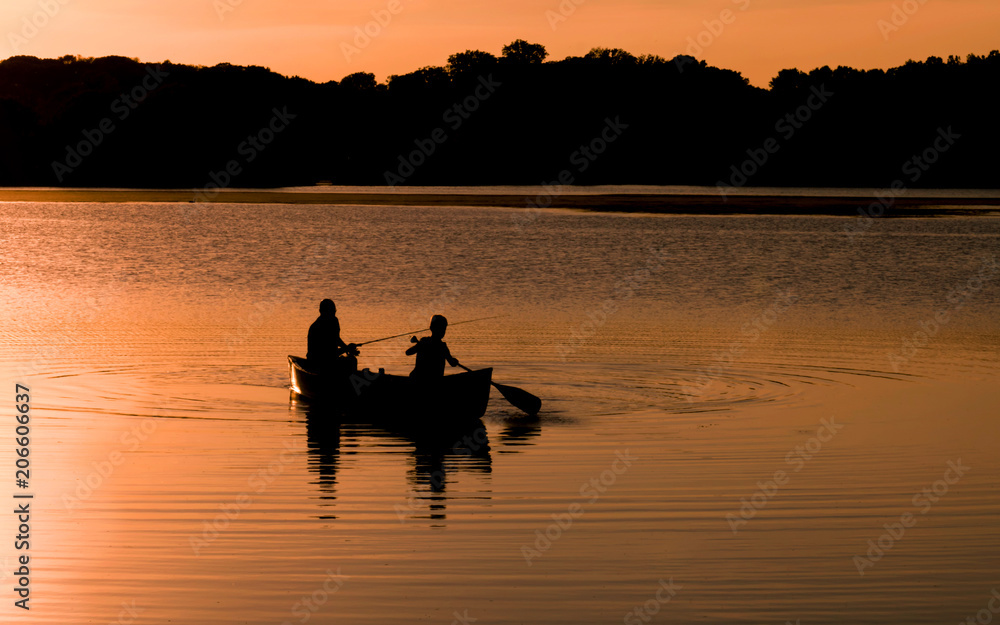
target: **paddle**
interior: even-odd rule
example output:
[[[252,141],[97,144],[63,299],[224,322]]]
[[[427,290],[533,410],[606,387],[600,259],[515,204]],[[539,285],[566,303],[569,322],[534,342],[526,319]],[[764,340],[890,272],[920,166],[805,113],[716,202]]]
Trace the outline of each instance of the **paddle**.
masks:
[[[536,396],[520,388],[504,385],[491,381],[491,383],[503,396],[509,403],[532,416],[536,415],[539,411],[541,406],[541,400]],[[473,371],[464,365],[458,364],[459,367],[469,372]]]

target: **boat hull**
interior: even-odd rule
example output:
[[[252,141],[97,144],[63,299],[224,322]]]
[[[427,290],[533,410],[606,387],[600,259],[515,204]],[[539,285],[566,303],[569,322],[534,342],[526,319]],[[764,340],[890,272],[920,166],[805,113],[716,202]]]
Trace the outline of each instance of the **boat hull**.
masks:
[[[479,419],[486,413],[492,378],[492,368],[445,376],[435,380],[420,380],[405,376],[362,371],[349,375],[339,375],[311,371],[305,359],[289,355],[289,381],[292,392],[314,404],[322,404],[324,408],[338,413],[393,420],[429,419],[433,422],[459,423]]]

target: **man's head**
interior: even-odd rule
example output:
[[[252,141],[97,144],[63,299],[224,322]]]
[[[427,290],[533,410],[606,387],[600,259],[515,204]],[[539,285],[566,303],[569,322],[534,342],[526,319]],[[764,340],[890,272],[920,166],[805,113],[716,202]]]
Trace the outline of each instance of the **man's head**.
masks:
[[[442,315],[434,315],[431,320],[430,325],[431,335],[437,338],[444,338],[448,323],[446,318]]]
[[[321,314],[327,314],[336,315],[336,306],[333,300],[329,299],[325,299],[321,301],[319,309]]]

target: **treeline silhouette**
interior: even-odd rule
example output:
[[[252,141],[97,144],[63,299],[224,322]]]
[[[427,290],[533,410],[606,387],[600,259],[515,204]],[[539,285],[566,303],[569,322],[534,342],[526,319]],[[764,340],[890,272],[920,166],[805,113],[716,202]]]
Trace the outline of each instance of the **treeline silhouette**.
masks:
[[[793,69],[780,71],[766,90],[752,86],[738,72],[712,67],[691,57],[635,56],[621,49],[596,48],[585,56],[547,62],[544,47],[519,40],[503,48],[500,57],[479,50],[454,54],[445,67],[426,67],[379,84],[371,73],[356,73],[323,85],[298,77],[284,77],[262,67],[149,64],[122,57],[41,59],[19,55],[0,64],[0,184],[13,186],[204,187],[209,184],[244,187],[332,184],[478,185],[571,182],[578,184],[650,184],[818,186],[887,186],[897,179],[913,187],[996,187],[1000,133],[996,104],[1000,87],[1000,52],[913,62],[886,71],[823,67],[806,73]],[[932,163],[913,169],[911,159],[936,149]],[[935,140],[950,128],[951,141],[944,151],[935,148]]]

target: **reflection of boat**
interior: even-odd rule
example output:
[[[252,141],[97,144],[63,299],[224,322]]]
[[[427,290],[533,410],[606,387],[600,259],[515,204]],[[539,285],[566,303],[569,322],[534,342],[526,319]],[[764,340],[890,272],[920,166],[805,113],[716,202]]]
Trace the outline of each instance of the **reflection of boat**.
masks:
[[[359,414],[343,414],[318,402],[301,403],[293,397],[291,409],[304,411],[307,440],[309,470],[315,473],[323,512],[318,518],[333,520],[338,518],[336,489],[345,457],[357,454],[362,440],[366,451],[377,450],[381,453],[402,454],[412,457],[412,466],[407,472],[408,492],[401,495],[393,507],[398,520],[423,519],[438,523],[445,521],[449,497],[487,499],[491,497],[488,483],[473,490],[473,494],[463,491],[447,495],[448,484],[463,474],[489,475],[491,471],[491,451],[486,425],[480,417],[442,422],[430,414],[418,419],[381,416],[372,418]]]
[[[289,356],[289,377],[291,390],[298,395],[323,404],[338,412],[388,418],[406,416],[406,418],[433,417],[435,423],[453,423],[479,419],[485,414],[493,376],[491,368],[446,376],[436,380],[419,380],[410,377],[364,371],[347,375],[311,371],[304,358]]]
[[[512,421],[506,423],[499,435],[499,440],[505,447],[522,446],[528,446],[535,443],[534,439],[541,435],[541,421],[536,417]]]

